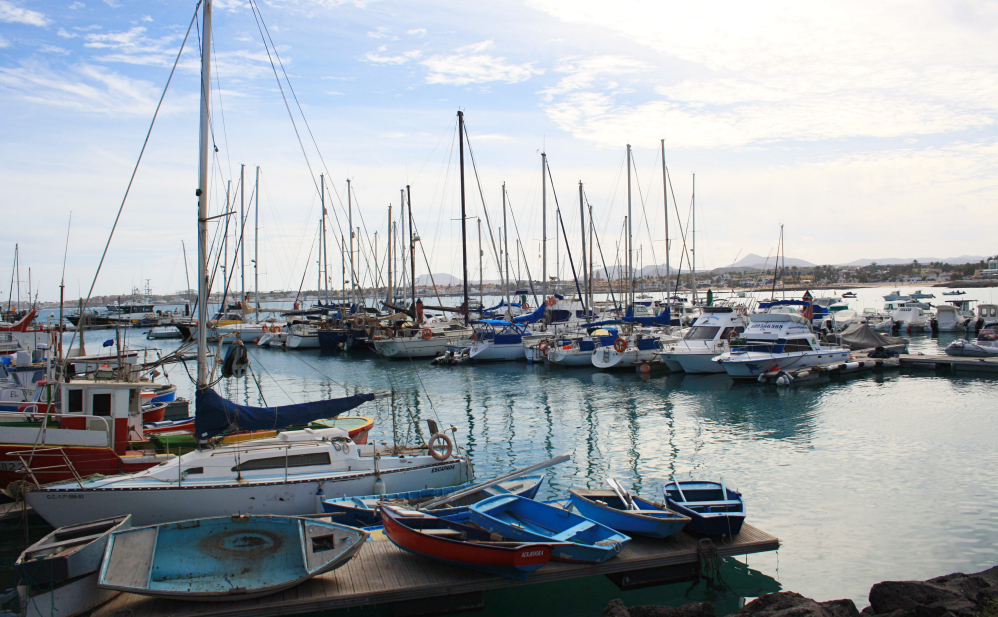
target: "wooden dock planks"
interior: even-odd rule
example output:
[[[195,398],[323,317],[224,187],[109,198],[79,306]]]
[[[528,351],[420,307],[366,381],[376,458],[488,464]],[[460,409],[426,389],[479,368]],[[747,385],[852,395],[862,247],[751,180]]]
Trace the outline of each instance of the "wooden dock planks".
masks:
[[[998,373],[998,358],[982,358],[941,355],[904,354],[899,357],[902,368],[917,368],[943,370],[973,372]]]
[[[518,585],[542,583],[696,562],[697,538],[681,533],[664,540],[636,538],[623,549],[618,557],[597,565],[573,564],[552,562],[533,573],[525,584],[434,561],[401,551],[382,535],[369,540],[358,554],[342,567],[278,594],[254,600],[226,602],[196,602],[167,601],[130,594],[121,594],[93,612],[93,617],[114,617],[127,607],[130,617],[258,617],[296,614],[374,604],[387,604],[450,595],[485,591]],[[776,550],[780,547],[778,538],[745,523],[740,534],[729,543],[715,543],[718,554],[723,557]]]

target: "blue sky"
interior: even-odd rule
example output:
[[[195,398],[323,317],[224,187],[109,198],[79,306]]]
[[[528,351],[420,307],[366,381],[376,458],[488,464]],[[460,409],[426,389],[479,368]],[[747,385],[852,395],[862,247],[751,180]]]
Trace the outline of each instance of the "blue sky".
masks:
[[[697,174],[697,264],[723,266],[748,253],[768,254],[785,223],[787,254],[821,264],[865,258],[996,253],[998,57],[998,4],[977,2],[705,3],[557,0],[499,3],[367,2],[260,0],[260,7],[319,148],[317,152],[298,116],[313,174],[328,170],[339,196],[345,200],[345,179],[351,178],[364,224],[383,252],[388,204],[399,205],[399,188],[412,184],[414,210],[432,270],[460,273],[456,154],[453,141],[456,109],[464,109],[492,226],[498,228],[504,180],[535,277],[540,226],[539,151],[547,150],[572,247],[578,246],[578,181],[584,181],[606,254],[616,252],[625,208],[624,144],[634,144],[637,180],[632,208],[644,264],[665,261],[659,142],[662,137],[684,226],[688,216],[692,172]],[[0,231],[6,264],[17,241],[44,299],[56,298],[68,213],[73,216],[66,276],[68,296],[87,289],[163,85],[194,9],[194,1],[0,1],[0,194],[7,224]],[[215,1],[216,92],[213,101],[219,168],[214,172],[213,208],[224,202],[224,181],[238,179],[239,164],[261,165],[261,287],[297,289],[302,277],[315,281],[316,192],[247,2]],[[149,279],[156,293],[185,288],[181,240],[194,262],[198,78],[197,39],[192,35],[159,118],[96,289],[98,293],[123,293]],[[469,172],[468,215],[485,217],[474,179]],[[337,249],[331,247],[333,279],[339,282]],[[669,237],[679,238],[673,209]],[[487,252],[486,278],[496,273]],[[548,236],[553,239],[553,205]]]

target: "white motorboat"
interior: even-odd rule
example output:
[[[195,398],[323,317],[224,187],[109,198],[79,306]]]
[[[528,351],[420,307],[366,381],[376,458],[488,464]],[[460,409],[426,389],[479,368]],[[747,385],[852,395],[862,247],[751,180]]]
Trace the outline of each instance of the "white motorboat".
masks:
[[[679,338],[642,328],[628,335],[617,337],[611,345],[598,347],[592,355],[591,362],[594,367],[606,370],[610,369],[633,368],[636,364],[652,362],[657,354],[663,350],[663,345],[677,342]]]
[[[443,322],[427,322],[420,328],[411,328],[395,333],[391,330],[385,330],[386,333],[394,333],[390,336],[380,335],[374,336],[371,341],[377,353],[392,359],[432,358],[443,354],[448,347],[468,347],[471,343],[472,329],[457,322],[447,321]]]
[[[290,349],[320,348],[317,326],[307,323],[293,323],[288,329],[285,346]]]
[[[978,323],[980,328],[998,325],[998,305],[987,303],[978,304]]]
[[[681,340],[664,348],[659,355],[660,360],[667,365],[670,370],[676,372],[684,371],[690,373],[724,373],[724,367],[710,360],[729,349],[729,340],[743,333],[748,320],[741,312],[730,306],[708,306]]]
[[[959,340],[954,342],[947,346],[945,350],[946,354],[953,356],[972,357],[998,357],[998,330],[988,328],[981,331],[976,341]]]
[[[265,335],[269,333],[281,332],[283,329],[283,324],[273,322],[263,321],[261,322],[254,322],[238,323],[219,326],[215,329],[222,341],[230,343],[236,340],[242,341],[245,344],[257,341]]]
[[[502,320],[487,319],[473,322],[474,332],[471,338],[471,346],[469,350],[469,359],[473,362],[515,361],[524,360],[524,338],[529,337],[530,333],[526,324],[519,324]]]
[[[748,315],[750,322],[744,333],[745,345],[736,345],[730,350],[715,357],[713,361],[719,363],[730,376],[736,379],[757,378],[760,374],[775,370],[794,369],[849,360],[850,349],[833,345],[822,345],[812,332],[807,319],[800,314],[767,312]]]
[[[71,525],[102,517],[131,514],[134,525],[141,526],[188,519],[241,514],[307,515],[321,512],[321,498],[375,494],[378,479],[389,492],[401,492],[456,485],[473,480],[473,470],[467,457],[451,451],[442,461],[425,449],[390,455],[371,445],[356,445],[341,428],[281,432],[278,437],[196,450],[142,472],[89,480],[61,482],[33,489],[25,496],[29,505],[53,526]]]
[[[893,327],[909,333],[912,332],[918,332],[926,330],[929,325],[929,319],[925,311],[928,305],[922,303],[909,301],[904,303],[902,306],[891,313],[891,319],[895,325]]]
[[[931,318],[929,322],[932,332],[943,332],[966,331],[969,321],[966,317],[962,315],[957,307],[949,304],[937,306],[935,316]]]

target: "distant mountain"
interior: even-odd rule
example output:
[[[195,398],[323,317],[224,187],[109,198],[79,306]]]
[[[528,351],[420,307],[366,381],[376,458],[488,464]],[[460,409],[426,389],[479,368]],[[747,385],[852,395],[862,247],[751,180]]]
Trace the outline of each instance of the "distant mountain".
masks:
[[[756,254],[750,254],[730,266],[716,269],[721,270],[769,269],[773,268],[776,261],[776,256],[770,256],[767,262],[766,258]],[[802,259],[787,257],[780,257],[780,266],[795,267],[814,267],[815,264]]]
[[[462,284],[462,279],[446,273],[434,273],[432,277],[428,274],[417,275],[416,282],[417,286],[429,286],[435,283],[438,286],[448,286]]]
[[[928,257],[924,258],[912,258],[902,259],[894,258],[872,259],[861,259],[838,265],[862,267],[875,263],[882,265],[900,265],[909,264],[916,260],[921,264],[927,264],[933,262],[938,262],[956,265],[976,263],[988,258],[984,256],[966,255],[957,257],[945,258]]]

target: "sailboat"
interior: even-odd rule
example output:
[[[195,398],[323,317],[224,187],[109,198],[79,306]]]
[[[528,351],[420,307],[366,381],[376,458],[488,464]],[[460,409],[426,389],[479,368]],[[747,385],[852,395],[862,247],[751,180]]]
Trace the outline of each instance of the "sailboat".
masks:
[[[24,498],[47,522],[57,527],[131,513],[134,526],[238,514],[308,515],[321,512],[321,498],[389,492],[401,492],[460,484],[474,479],[470,460],[454,440],[431,425],[432,436],[426,446],[420,448],[380,450],[374,445],[358,445],[342,429],[305,429],[280,433],[277,437],[225,445],[213,445],[213,440],[232,432],[304,426],[315,420],[331,418],[388,393],[363,393],[336,399],[273,407],[254,407],[236,404],[221,397],[210,387],[207,339],[208,306],[207,235],[209,183],[209,116],[212,1],[203,1],[203,26],[198,207],[198,305],[200,326],[197,331],[197,378],[195,432],[201,447],[142,472],[116,476],[83,478],[77,473],[74,480],[32,488]]]

